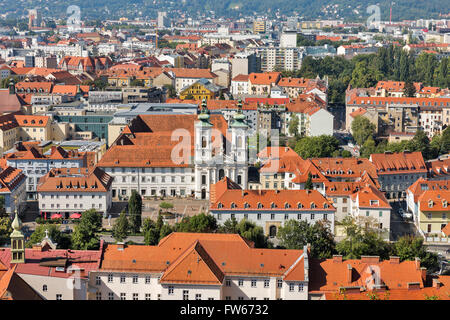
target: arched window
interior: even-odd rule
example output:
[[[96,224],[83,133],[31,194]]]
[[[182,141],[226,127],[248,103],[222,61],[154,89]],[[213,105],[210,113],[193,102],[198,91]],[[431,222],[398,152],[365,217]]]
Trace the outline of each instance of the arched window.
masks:
[[[328,208],[328,204],[326,203],[324,203],[324,207],[325,209]]]
[[[236,208],[236,205],[233,201],[231,204],[231,208],[233,209]]]
[[[218,203],[218,207],[219,209],[223,208],[223,204],[222,203]]]
[[[240,184],[242,183],[242,179],[241,175],[238,175],[237,178],[237,184],[241,185]]]
[[[276,208],[276,205],[273,201],[271,204],[271,208]]]
[[[314,202],[311,202],[311,206],[309,207],[313,208],[316,208],[316,206]]]
[[[263,207],[264,206],[260,203],[257,204],[258,209],[262,209]]]
[[[285,203],[284,208],[285,206],[285,209],[291,208],[290,207],[289,203]]]
[[[206,148],[207,142],[206,141],[206,137],[202,136],[202,148]]]
[[[250,206],[247,202],[244,204],[244,208],[250,208]]]
[[[303,205],[299,202],[297,205],[298,210],[299,209],[303,208]]]

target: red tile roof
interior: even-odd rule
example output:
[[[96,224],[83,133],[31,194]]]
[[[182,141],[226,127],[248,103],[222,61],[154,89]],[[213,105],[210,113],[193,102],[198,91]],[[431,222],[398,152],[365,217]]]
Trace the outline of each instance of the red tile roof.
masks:
[[[378,175],[389,174],[395,174],[400,172],[419,173],[426,173],[427,171],[425,163],[421,152],[409,152],[393,153],[387,152],[383,154],[372,154],[370,158],[371,162],[376,166]]]

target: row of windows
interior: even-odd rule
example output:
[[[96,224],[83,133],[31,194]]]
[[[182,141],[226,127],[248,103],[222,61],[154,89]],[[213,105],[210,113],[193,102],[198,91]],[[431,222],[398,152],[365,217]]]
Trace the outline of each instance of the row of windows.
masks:
[[[297,220],[302,220],[302,216],[305,219],[307,214],[297,214]],[[276,220],[276,214],[272,213],[271,215],[270,213],[270,220]],[[259,212],[256,216],[258,221],[262,219],[262,214],[260,213]],[[291,216],[292,218],[292,213],[291,215],[287,214],[284,214],[284,220],[289,220],[289,216]],[[217,214],[217,220],[222,220],[222,214],[218,213],[220,214]],[[313,220],[315,220],[315,214],[311,213],[310,215],[310,219]],[[327,220],[328,218],[328,214],[323,214],[323,220]],[[236,219],[236,215],[235,214],[231,214],[230,217],[230,219]],[[248,214],[243,214],[244,219],[247,219],[248,221]],[[278,214],[281,215],[283,214]]]
[[[231,209],[235,209],[239,207],[233,202],[230,204]],[[304,207],[302,203],[298,202],[296,206],[297,206],[298,210]],[[283,208],[287,209],[291,208],[291,204],[287,203],[285,203]],[[257,207],[259,209],[265,208],[263,204],[258,202]],[[278,207],[273,201],[270,205],[270,209],[271,207],[273,209]],[[310,208],[312,209],[316,208],[316,204],[313,202],[310,203]],[[245,202],[243,207],[246,208],[251,208],[250,204],[246,202]],[[225,206],[220,202],[219,202],[217,207],[221,209]],[[330,207],[329,206],[328,203],[324,203],[322,207],[326,209]]]
[[[131,277],[133,285],[134,284],[138,284],[139,282],[139,277],[138,275],[134,275]],[[107,278],[107,282],[109,283],[113,283],[114,281],[114,275],[112,274],[108,274]],[[124,275],[120,275],[120,283],[126,283],[126,276]],[[150,284],[151,282],[151,276],[145,276],[145,284]],[[96,285],[101,285],[101,278],[100,276],[96,276]]]
[[[78,208],[82,209],[83,207],[83,203],[80,203],[78,207],[78,204],[73,204],[73,208],[77,209]],[[92,204],[92,208],[97,208],[101,209],[102,208],[102,204],[100,203],[97,205],[93,203]],[[65,208],[68,209],[70,208],[70,204],[67,204],[66,202]],[[46,208],[46,204],[44,203],[42,203],[42,207],[43,209]],[[60,208],[60,203],[56,204],[56,208]],[[51,208],[55,208],[55,204],[51,204],[50,207]]]

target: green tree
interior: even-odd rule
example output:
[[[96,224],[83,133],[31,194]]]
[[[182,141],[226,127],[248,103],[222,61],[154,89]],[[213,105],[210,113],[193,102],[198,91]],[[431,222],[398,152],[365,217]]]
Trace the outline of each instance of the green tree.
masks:
[[[0,195],[0,218],[4,217],[8,217],[8,215],[6,211],[4,205],[5,207],[5,197],[2,195]]]
[[[405,81],[404,92],[404,96],[407,97],[415,97],[416,93],[416,89],[414,85],[411,81],[407,81],[406,83]]]
[[[291,136],[295,136],[298,134],[299,120],[298,116],[295,114],[294,114],[291,119],[289,125],[288,129],[289,133]]]
[[[181,232],[209,233],[217,231],[217,222],[215,218],[211,215],[206,214],[202,213],[191,217],[186,217],[179,223],[175,226],[176,231]]]
[[[409,260],[415,260],[416,257],[421,260],[421,266],[426,267],[428,271],[435,271],[439,269],[438,257],[435,253],[427,252],[426,248],[423,244],[423,238],[408,236],[404,236],[399,239],[394,244],[395,253],[402,261]]]
[[[57,248],[63,249],[67,249],[71,247],[71,238],[69,235],[62,233],[60,229],[60,225],[54,224],[39,224],[31,235],[29,240],[26,244],[26,247],[31,248],[34,244],[38,244],[45,238],[47,229],[49,237],[53,243],[57,244]]]
[[[351,125],[352,130],[352,134],[357,144],[361,146],[369,137],[373,137],[376,131],[376,127],[370,120],[365,117],[361,116],[356,116]]]
[[[98,233],[102,227],[102,218],[100,214],[95,211],[95,209],[91,209],[86,211],[83,213],[79,223],[76,226],[74,232],[72,236],[72,248],[79,250],[95,250],[99,248],[99,243],[100,239]]]
[[[163,239],[165,237],[171,233],[173,232],[173,230],[171,226],[167,224],[165,224],[161,227],[160,231],[159,240]]]
[[[350,217],[346,217],[339,223],[343,226],[346,235],[344,239],[336,245],[336,251],[346,259],[359,259],[364,255],[380,256],[381,259],[388,259],[392,251],[392,248],[390,244],[382,239],[380,233],[374,227],[374,223],[367,219],[359,221]]]
[[[10,218],[6,216],[7,217],[0,217],[0,244],[3,244],[11,242],[10,241],[10,234],[11,234],[13,230],[11,226],[12,221],[11,220]]]
[[[285,226],[279,228],[277,236],[280,240],[280,245],[288,249],[303,249],[304,245],[311,244],[311,256],[315,258],[331,258],[335,250],[335,243],[333,235],[329,227],[329,222],[328,224],[322,221],[312,224],[305,221],[289,220],[283,225]]]
[[[127,238],[128,234],[130,228],[127,216],[125,210],[123,210],[120,215],[118,219],[115,222],[112,229],[112,235],[117,242],[121,242],[125,239]]]
[[[142,198],[140,194],[135,190],[133,190],[129,200],[128,203],[128,211],[130,219],[129,223],[130,225],[131,231],[134,233],[139,233],[140,231],[141,226],[142,222]]]
[[[161,202],[159,205],[159,207],[165,211],[169,211],[167,210],[172,209],[174,208],[173,204],[172,204],[168,202]]]
[[[242,219],[238,224],[236,220],[229,219],[217,230],[222,233],[236,233],[240,235],[246,239],[254,242],[256,248],[267,248],[273,246],[268,239],[264,234],[262,227],[256,226],[256,224],[247,220],[248,219]]]
[[[311,190],[313,189],[312,176],[311,171],[310,173],[309,171],[307,180],[305,184],[305,189],[307,190]]]
[[[308,158],[321,157],[330,157],[334,151],[339,148],[339,141],[333,136],[322,135],[317,137],[304,137],[298,140],[295,146],[295,151],[302,157],[306,159]]]

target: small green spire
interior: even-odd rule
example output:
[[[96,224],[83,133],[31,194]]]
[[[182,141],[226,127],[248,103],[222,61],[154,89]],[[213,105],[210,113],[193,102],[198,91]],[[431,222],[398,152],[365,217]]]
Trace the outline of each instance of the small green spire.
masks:
[[[22,232],[21,231],[23,225],[22,222],[18,216],[17,211],[15,213],[15,217],[13,221],[11,227],[12,225],[13,231],[10,236],[12,237],[23,236]]]
[[[212,126],[212,125],[209,121],[210,117],[210,113],[207,107],[207,104],[206,99],[204,99],[202,100],[201,111],[198,117],[198,119],[201,121],[203,125],[207,125]]]

